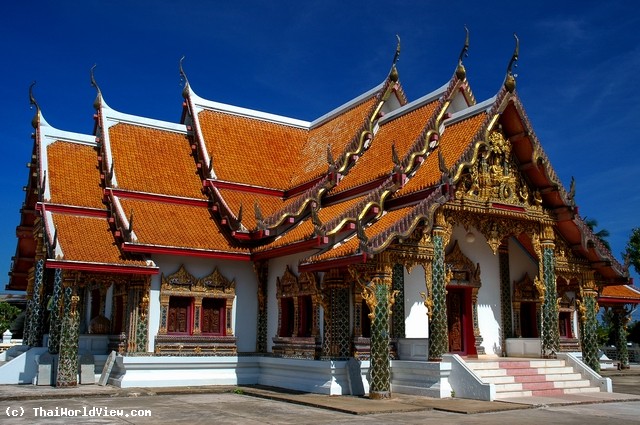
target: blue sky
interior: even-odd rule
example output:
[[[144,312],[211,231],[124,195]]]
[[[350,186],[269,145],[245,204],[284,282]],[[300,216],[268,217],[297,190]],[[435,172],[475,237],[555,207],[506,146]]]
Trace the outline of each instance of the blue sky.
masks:
[[[513,32],[521,39],[516,86],[535,130],[559,177],[567,188],[573,175],[577,182],[577,200],[581,215],[598,220],[599,227],[609,230],[613,254],[620,260],[632,227],[640,227],[640,193],[637,189],[640,175],[640,84],[636,75],[640,67],[640,13],[625,1],[582,1],[571,7],[562,2],[418,1],[254,1],[124,0],[44,1],[25,0],[5,2],[0,20],[0,49],[4,63],[0,71],[0,286],[4,288],[15,247],[15,235],[31,151],[31,111],[28,101],[28,86],[36,80],[35,95],[48,122],[56,128],[90,134],[93,127],[93,100],[96,92],[89,84],[89,69],[97,63],[96,77],[108,105],[123,112],[176,122],[180,119],[182,97],[177,62],[185,54],[184,66],[195,93],[208,99],[311,121],[381,82],[386,76],[395,50],[396,34],[402,38],[402,51],[398,65],[401,83],[411,101],[444,84],[452,76],[463,41],[465,23],[471,31],[469,56],[465,60],[468,78],[479,102],[495,94],[501,85],[514,47]]]

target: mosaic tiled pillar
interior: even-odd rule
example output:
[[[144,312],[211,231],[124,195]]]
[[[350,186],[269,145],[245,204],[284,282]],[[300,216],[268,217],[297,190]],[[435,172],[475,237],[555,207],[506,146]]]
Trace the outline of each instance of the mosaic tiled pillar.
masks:
[[[620,306],[613,309],[613,322],[615,339],[614,339],[617,352],[617,357],[620,369],[630,369],[629,360],[629,354],[627,346],[627,329],[626,327],[629,320],[628,312],[624,307]]]
[[[556,280],[555,267],[555,258],[553,236],[553,232],[549,227],[545,231],[545,239],[541,241],[542,253],[542,279],[545,289],[542,311],[542,327],[541,349],[543,358],[555,358],[556,354],[559,350],[559,324]]]
[[[332,270],[324,277],[323,288],[326,309],[324,312],[324,332],[322,343],[322,359],[345,359],[350,357],[351,353],[351,344],[349,324],[350,320],[349,295],[350,290],[349,285],[344,282],[344,279],[337,270]]]
[[[80,318],[77,310],[78,302],[80,301],[72,281],[68,285],[64,287],[64,308],[60,338],[59,362],[57,370],[56,387],[62,387],[77,386],[78,360],[79,332]]]
[[[62,328],[63,310],[64,306],[63,301],[64,301],[63,292],[64,290],[62,282],[63,278],[63,269],[56,269],[54,277],[54,285],[51,303],[50,320],[49,332],[48,351],[51,354],[56,354],[59,352],[61,328]]]
[[[257,323],[256,352],[261,353],[267,353],[267,300],[268,278],[268,262],[255,262],[254,267],[257,277],[257,290],[258,300]]]
[[[377,264],[375,272],[372,279],[365,288],[365,298],[373,315],[371,323],[370,370],[371,377],[369,395],[370,399],[385,399],[391,397],[390,382],[389,327],[390,305],[392,301],[392,267],[384,258],[384,254]]]
[[[28,333],[26,341],[26,344],[33,347],[36,346],[41,346],[42,342],[44,311],[44,259],[40,259],[36,261],[33,273],[33,295],[30,302],[31,308],[30,307],[29,321],[27,325]]]
[[[505,244],[501,244],[499,248],[500,291],[501,309],[501,320],[502,324],[501,329],[501,343],[503,356],[506,355],[506,339],[514,336],[512,317],[512,306],[511,293],[510,276],[509,263],[508,246]]]
[[[446,278],[444,244],[444,236],[441,228],[434,228],[432,240],[433,245],[432,278],[432,295],[433,311],[429,323],[429,361],[440,361],[444,353],[448,352],[448,332],[446,302]]]
[[[395,297],[395,303],[393,304],[392,327],[392,338],[405,338],[405,323],[404,288],[404,266],[401,264],[396,264],[393,266],[392,285],[393,291],[397,294]]]
[[[136,311],[137,315],[136,326],[136,352],[146,352],[148,345],[148,327],[149,317],[148,317],[150,285],[147,283],[144,287],[139,289],[140,293],[139,304]]]
[[[580,290],[581,299],[580,306],[582,357],[582,361],[596,372],[600,372],[600,366],[598,356],[597,327],[598,327],[597,319],[597,315],[599,308],[597,301],[598,294],[593,281],[587,281]]]

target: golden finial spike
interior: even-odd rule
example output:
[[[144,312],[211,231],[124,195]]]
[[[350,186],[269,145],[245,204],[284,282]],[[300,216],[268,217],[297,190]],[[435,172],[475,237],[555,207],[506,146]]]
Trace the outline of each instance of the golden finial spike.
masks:
[[[29,97],[30,105],[35,107],[38,112],[40,109],[38,104],[33,94],[33,87],[35,86],[36,82],[37,81],[33,81],[29,87]]]
[[[395,53],[392,64],[394,67],[397,62],[398,61],[401,49],[401,43],[400,36],[396,34],[397,40],[397,45]]]
[[[515,75],[513,72],[513,68],[517,67],[517,63],[519,54],[519,40],[515,32],[514,37],[516,42],[514,52],[509,63],[507,70],[507,74],[505,80],[505,84],[504,82],[506,88],[509,92],[513,92],[516,86]]]
[[[90,72],[90,78],[91,86],[95,88],[100,95],[101,91],[95,79],[94,71],[97,65],[98,64],[95,64],[91,67]]]
[[[469,43],[469,31],[466,25],[464,27],[466,34],[465,44],[464,45],[459,56],[459,65],[462,65],[463,57],[468,57]]]
[[[179,63],[179,71],[181,79],[181,82],[185,83],[185,85],[188,85],[188,79],[185,72],[183,68],[183,62],[185,58],[185,55],[183,55],[180,60]]]
[[[516,33],[513,34],[515,41],[516,42],[514,52],[508,66],[507,73],[507,74],[512,75],[513,75],[512,70],[512,68],[517,67],[517,63],[519,54],[519,38],[518,38]]]

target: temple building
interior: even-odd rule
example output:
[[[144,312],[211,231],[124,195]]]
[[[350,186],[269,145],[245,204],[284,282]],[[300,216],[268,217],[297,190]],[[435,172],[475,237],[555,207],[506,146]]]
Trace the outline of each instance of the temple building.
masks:
[[[73,386],[79,382],[77,356],[92,355],[101,365],[112,350],[118,354],[107,382],[121,386],[224,385],[261,384],[329,394],[368,393],[371,398],[387,398],[394,391],[448,397],[451,393],[471,397],[460,383],[482,374],[473,372],[473,361],[529,357],[575,367],[592,380],[581,386],[607,390],[599,375],[596,338],[597,301],[606,287],[629,288],[629,274],[588,227],[577,209],[575,181],[567,188],[560,182],[525,112],[512,70],[518,55],[517,43],[503,82],[493,97],[477,102],[463,64],[468,38],[452,76],[434,84],[435,90],[417,99],[407,99],[396,67],[399,45],[390,71],[377,86],[311,122],[220,103],[197,96],[180,63],[184,83],[181,121],[171,123],[127,114],[110,108],[91,73],[96,92],[93,134],[79,134],[56,129],[47,122],[34,97],[33,150],[8,289],[27,291],[29,301],[24,343],[57,359],[52,385]],[[477,390],[495,398],[495,383],[479,381]]]

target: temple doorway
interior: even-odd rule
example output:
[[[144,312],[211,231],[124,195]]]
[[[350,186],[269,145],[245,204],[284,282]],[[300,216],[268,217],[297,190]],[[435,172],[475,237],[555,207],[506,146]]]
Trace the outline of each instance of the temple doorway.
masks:
[[[469,349],[474,343],[468,339],[473,336],[472,330],[471,313],[470,292],[469,288],[459,288],[449,287],[447,297],[447,312],[449,352],[464,355],[469,354]]]

